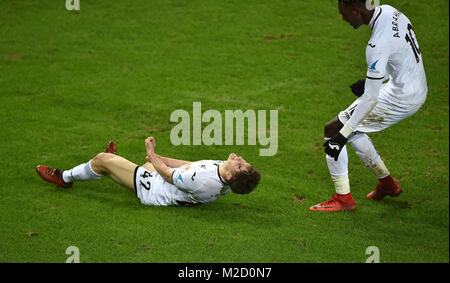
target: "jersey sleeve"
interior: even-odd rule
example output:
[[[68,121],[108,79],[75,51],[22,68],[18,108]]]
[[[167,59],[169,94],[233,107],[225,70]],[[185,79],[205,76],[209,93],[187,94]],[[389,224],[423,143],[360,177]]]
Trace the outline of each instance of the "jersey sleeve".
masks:
[[[390,55],[390,51],[388,46],[381,43],[369,43],[366,50],[367,75],[366,79],[375,80],[379,80],[383,81],[386,75],[387,71],[386,71],[388,60]]]
[[[367,73],[365,85],[364,94],[360,97],[360,101],[354,111],[351,117],[347,123],[351,129],[356,129],[356,128],[368,113],[370,113],[377,103],[379,94],[383,80],[384,80],[387,74],[387,65],[390,54],[389,46],[380,40],[373,40],[372,38],[367,47],[366,51]]]
[[[189,167],[184,166],[179,168],[174,169],[172,176],[172,181],[175,186],[179,189],[187,193],[193,193],[204,185],[206,179],[201,175],[203,175],[201,171],[190,170]]]

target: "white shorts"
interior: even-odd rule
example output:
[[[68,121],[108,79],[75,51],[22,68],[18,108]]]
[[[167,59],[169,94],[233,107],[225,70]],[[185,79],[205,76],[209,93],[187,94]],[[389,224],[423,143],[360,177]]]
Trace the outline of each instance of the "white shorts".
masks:
[[[148,170],[145,167],[137,166],[134,172],[134,185],[136,196],[140,199],[141,203],[145,205],[158,206],[165,206],[169,202],[166,198],[164,192],[164,181],[160,175],[156,172]]]
[[[377,132],[383,130],[396,123],[414,114],[419,110],[421,105],[398,105],[389,101],[386,90],[382,88],[379,95],[378,102],[371,112],[365,117],[354,131],[365,132],[363,133]],[[339,112],[338,118],[344,125],[351,117],[354,110],[362,98],[357,98],[346,110]]]

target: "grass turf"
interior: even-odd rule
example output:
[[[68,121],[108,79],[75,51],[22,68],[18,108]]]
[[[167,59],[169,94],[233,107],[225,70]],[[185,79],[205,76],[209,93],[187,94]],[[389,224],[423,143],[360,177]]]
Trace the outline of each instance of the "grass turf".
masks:
[[[371,31],[366,25],[356,31],[340,18],[335,0],[234,1],[169,0],[139,1],[81,1],[81,11],[66,11],[64,1],[23,1],[0,2],[0,120],[2,168],[0,175],[1,208],[0,262],[65,262],[67,246],[78,246],[81,262],[366,262],[366,247],[378,246],[381,262],[448,262],[449,258],[449,119],[448,114],[449,50],[448,1],[392,1],[388,3],[404,12],[413,23],[424,59],[429,87],[428,100],[417,114],[371,137],[393,176],[401,182],[405,192],[398,198],[375,202],[364,198],[376,185],[376,179],[349,148],[351,190],[358,204],[358,211],[328,214],[308,212],[308,207],[329,198],[333,191],[322,149],[324,124],[354,100],[347,86],[365,75],[365,47]],[[93,182],[77,183],[72,190],[63,190],[42,181],[35,172],[36,165],[41,164],[62,168],[70,168],[88,160],[103,149],[110,138],[117,142],[119,154],[138,164],[145,162],[144,138],[155,135],[159,154],[186,160],[223,159],[233,150],[262,170],[263,178],[255,193],[243,196],[230,194],[213,203],[197,207],[148,207],[141,205],[132,193],[106,178]],[[215,109],[223,113],[228,109],[279,110],[279,152],[273,157],[259,157],[259,146],[172,146],[169,136],[174,124],[169,123],[170,113],[178,108],[192,112],[193,101],[202,102],[202,110]]]

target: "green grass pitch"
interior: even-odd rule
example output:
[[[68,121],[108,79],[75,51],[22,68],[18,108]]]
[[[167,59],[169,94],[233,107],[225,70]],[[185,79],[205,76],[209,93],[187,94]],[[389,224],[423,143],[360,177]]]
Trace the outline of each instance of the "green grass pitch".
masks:
[[[386,130],[370,136],[392,174],[404,187],[401,197],[377,202],[365,199],[365,195],[376,187],[377,179],[348,146],[351,189],[357,204],[357,212],[311,213],[307,207],[329,198],[334,191],[322,149],[324,124],[355,99],[347,86],[365,76],[365,47],[370,36],[370,28],[364,25],[356,31],[340,18],[336,0],[245,0],[145,0],[128,1],[80,0],[80,11],[66,11],[65,0],[1,0],[0,5],[0,151],[2,159],[0,174],[0,262],[66,262],[68,246],[79,247],[81,262],[252,262],[272,263],[301,262],[366,262],[368,246],[378,246],[381,262],[449,262],[449,6],[446,0],[403,0],[381,1],[403,11],[413,23],[423,56],[429,87],[428,99],[418,113]],[[158,154],[186,160],[225,159],[231,151],[240,154],[262,171],[262,180],[256,191],[248,195],[228,195],[213,203],[196,207],[148,207],[141,205],[133,193],[108,179],[75,184],[73,189],[65,190],[42,181],[34,171],[38,163],[66,169],[87,161],[101,151],[110,139],[117,141],[119,154],[138,164],[145,162],[144,138],[155,135]],[[202,102],[202,110],[278,110],[278,152],[274,157],[259,156],[260,145],[176,146],[171,144],[170,133],[175,124],[169,122],[170,114],[178,108],[191,112],[194,101]]]

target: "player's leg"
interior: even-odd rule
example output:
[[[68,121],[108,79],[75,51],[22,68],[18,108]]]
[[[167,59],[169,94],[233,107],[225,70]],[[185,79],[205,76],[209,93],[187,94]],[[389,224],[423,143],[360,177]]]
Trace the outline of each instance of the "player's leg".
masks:
[[[310,207],[310,210],[315,211],[331,211],[352,210],[356,209],[356,204],[351,195],[348,174],[348,155],[345,145],[340,153],[337,162],[330,156],[326,155],[326,162],[335,188],[336,194],[329,200]],[[336,135],[342,127],[343,125],[337,117],[327,123],[324,128],[325,141]]]
[[[117,183],[126,187],[134,191],[134,172],[137,166],[136,164],[120,156],[114,154],[108,153],[100,153],[91,160],[91,167],[93,172],[99,175],[104,175],[109,177]]]
[[[387,195],[394,197],[398,196],[403,191],[398,182],[393,179],[383,161],[378,154],[367,134],[356,134],[347,141],[355,150],[357,154],[361,159],[375,174],[379,181],[376,189],[367,195],[368,199],[381,200]],[[378,103],[371,112],[361,123],[356,132],[368,133],[381,131],[409,117],[417,112],[421,105],[402,105],[392,102],[389,94],[383,87],[380,92]],[[346,117],[350,114],[347,110],[340,113],[339,117],[342,122],[346,122]]]
[[[94,171],[98,172],[103,171],[103,175],[107,175],[113,179],[117,183],[129,188],[134,191],[134,170],[136,169],[137,165],[117,155],[117,148],[116,144],[112,141],[110,141],[107,146],[105,152],[113,154],[117,156],[117,158],[109,154],[99,154],[93,159],[94,163]],[[148,170],[153,171],[157,171],[151,163],[147,162],[141,166]]]
[[[343,126],[343,123],[337,118],[339,117],[336,117],[334,118],[328,122],[326,124],[324,128],[324,133],[325,139],[329,139],[335,136],[340,131]]]
[[[337,161],[333,158],[326,154],[326,159],[328,168],[335,187],[336,193],[339,195],[346,195],[350,193],[350,189],[348,175],[348,156],[346,147],[345,145],[341,152]],[[324,139],[325,141],[336,135],[342,127],[343,125],[336,116],[335,118],[326,124],[324,130],[325,137]]]
[[[59,186],[67,188],[72,187],[73,182],[76,180],[92,180],[97,179],[101,177],[101,175],[95,173],[92,169],[91,165],[91,161],[81,164],[71,169],[66,171],[49,167],[44,165],[38,165],[36,170],[40,177],[49,182],[55,183]],[[115,141],[109,141],[106,147],[105,152],[117,154]]]
[[[390,175],[389,171],[386,167],[383,161],[376,150],[371,140],[367,134],[360,132],[356,132],[349,137],[348,142],[352,147],[355,151],[355,152],[367,167],[370,167],[379,180],[380,179],[384,178]]]
[[[398,182],[394,180],[391,176],[389,171],[385,165],[383,161],[377,152],[370,138],[365,133],[357,132],[348,139],[348,143],[349,143],[366,166],[370,168],[378,179],[379,181],[376,189],[367,195],[367,198],[377,200],[381,200],[388,195],[394,197],[398,196],[402,191],[402,189]]]
[[[37,173],[45,180],[56,184],[62,187],[71,187],[74,181],[86,181],[98,179],[104,175],[112,178],[115,182],[128,188],[134,191],[134,171],[137,165],[117,155],[110,153],[99,153],[97,156],[87,162],[74,167],[74,168],[67,170],[60,170],[41,165],[37,166]]]
[[[152,163],[148,162],[147,162],[141,166],[150,171],[156,171],[156,170],[153,165]]]
[[[379,101],[370,114],[365,117],[354,133],[348,139],[348,143],[352,146],[356,153],[364,163],[368,167],[374,172],[379,181],[376,189],[367,195],[368,199],[381,200],[387,195],[395,197],[399,195],[402,191],[401,187],[391,176],[383,161],[377,152],[372,142],[366,133],[381,131],[414,114],[421,107],[418,105],[401,105],[390,102],[390,97],[384,88],[380,92]],[[342,124],[347,122],[358,102],[358,98],[349,108],[341,112],[338,117]]]

